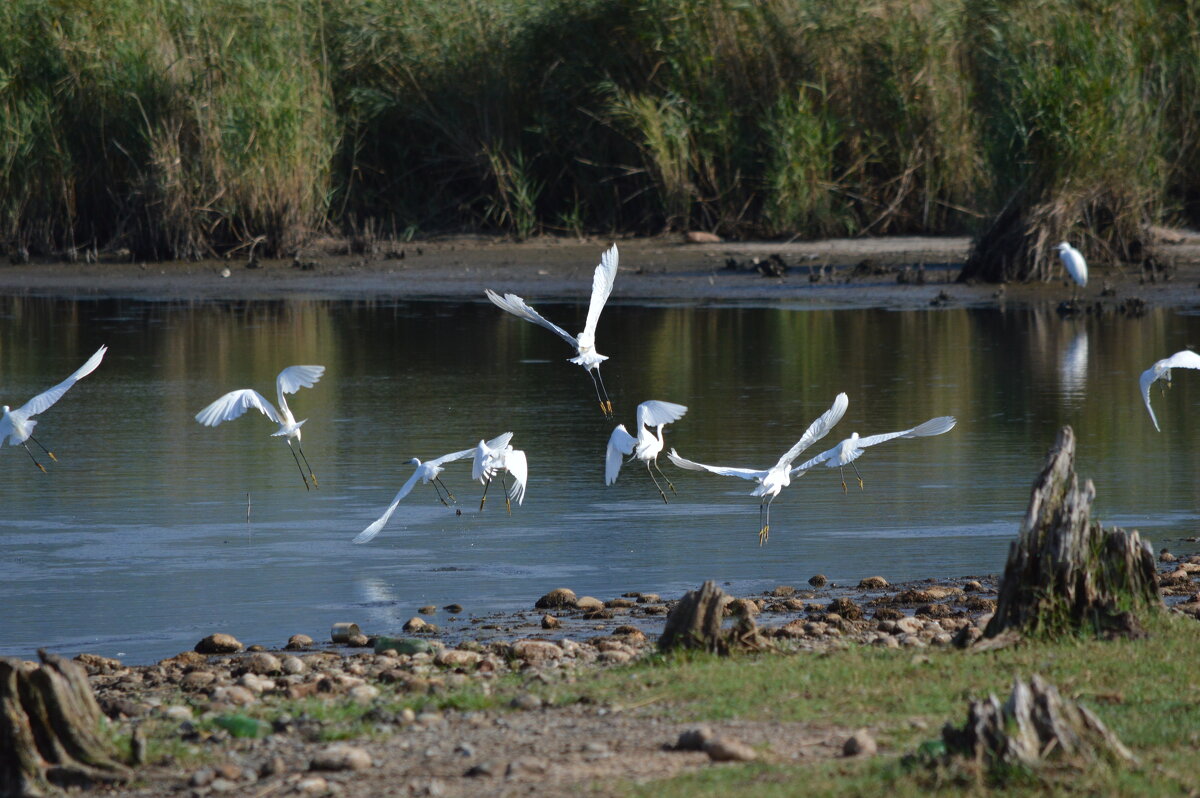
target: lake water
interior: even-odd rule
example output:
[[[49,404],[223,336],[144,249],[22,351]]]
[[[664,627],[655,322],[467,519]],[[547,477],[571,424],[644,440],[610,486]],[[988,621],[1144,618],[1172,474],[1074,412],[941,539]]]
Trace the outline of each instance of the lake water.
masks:
[[[83,650],[143,663],[189,648],[203,635],[224,630],[251,644],[281,645],[295,631],[323,640],[332,621],[354,620],[372,632],[393,632],[422,605],[461,603],[470,615],[529,608],[536,597],[560,585],[605,599],[633,589],[675,596],[711,577],[742,593],[801,583],[817,572],[844,583],[877,573],[892,581],[998,573],[1046,451],[1061,424],[1073,424],[1079,437],[1078,470],[1097,484],[1095,515],[1109,524],[1140,528],[1156,545],[1186,551],[1198,529],[1200,433],[1190,421],[1200,400],[1200,374],[1177,373],[1174,389],[1153,398],[1164,432],[1155,433],[1138,395],[1137,375],[1154,360],[1200,340],[1198,316],[1160,309],[1144,317],[1060,319],[1051,311],[954,308],[912,312],[678,305],[610,305],[598,333],[604,376],[620,420],[632,429],[635,404],[650,397],[687,404],[690,412],[666,431],[667,443],[688,458],[719,465],[769,467],[842,390],[851,398],[845,419],[813,454],[855,431],[865,435],[907,428],[935,415],[955,415],[960,424],[946,436],[881,444],[858,461],[867,489],[843,494],[836,469],[809,472],[774,501],[770,543],[757,546],[758,510],[750,482],[679,470],[661,458],[679,493],[665,506],[639,463],[627,466],[616,486],[603,485],[604,448],[612,426],[598,411],[590,381],[559,338],[482,302],[285,301],[195,304],[2,297],[0,301],[0,401],[16,407],[73,371],[102,343],[111,347],[103,365],[42,417],[37,436],[60,458],[42,475],[18,447],[0,450],[0,655],[31,656],[39,645],[72,655]],[[498,489],[479,513],[480,485],[469,483],[470,461],[451,464],[442,477],[458,497],[461,516],[437,503],[432,486],[418,485],[375,542],[359,547],[349,541],[380,514],[412,471],[409,458],[431,459],[509,430],[529,456],[530,480],[525,504],[506,515]],[[325,379],[291,398],[320,487],[308,493],[274,425],[255,413],[213,429],[199,427],[193,414],[229,389],[252,386],[273,400],[275,374],[290,364],[324,364]],[[583,306],[537,302],[539,309],[571,331],[582,327]]]

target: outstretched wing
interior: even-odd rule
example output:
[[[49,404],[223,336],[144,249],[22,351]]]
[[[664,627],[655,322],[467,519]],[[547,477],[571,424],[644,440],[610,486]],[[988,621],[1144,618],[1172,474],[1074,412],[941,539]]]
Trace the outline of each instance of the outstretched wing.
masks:
[[[470,448],[441,456],[433,460],[427,461],[427,465],[435,467],[446,463],[473,456],[476,452],[476,448]]]
[[[370,541],[379,533],[386,524],[402,499],[409,494],[419,479],[422,469],[418,467],[397,493],[389,506],[381,517],[367,527],[351,541],[355,544],[362,544]]]
[[[276,423],[282,423],[274,406],[260,394],[252,389],[239,389],[226,394],[199,412],[194,418],[202,425],[214,427],[223,422],[238,418],[249,409],[256,409]]]
[[[800,476],[809,470],[819,465],[837,457],[842,447],[841,442],[838,445],[817,455],[801,464],[791,469],[790,476],[795,477]]]
[[[949,416],[932,418],[916,427],[903,431],[880,434],[859,439],[857,444],[859,448],[864,448],[897,438],[905,438],[926,437],[943,434],[953,429],[956,423],[956,418]]]
[[[797,443],[786,453],[779,460],[776,467],[788,467],[805,450],[818,440],[824,437],[842,418],[848,407],[848,396],[844,393],[839,393],[830,408],[810,425]]]
[[[1200,369],[1200,355],[1191,350],[1182,350],[1157,362],[1141,374],[1139,382],[1144,401],[1148,412],[1157,431],[1161,430],[1151,406],[1150,395],[1150,388],[1153,383],[1174,368],[1183,368]]]
[[[42,413],[58,401],[76,382],[93,372],[101,362],[107,350],[107,346],[102,346],[78,369],[63,381],[54,387],[32,398],[22,406],[16,410],[14,414],[26,418]]]
[[[605,485],[612,485],[617,478],[623,461],[623,457],[632,454],[636,446],[637,440],[630,435],[623,424],[619,424],[612,432],[607,445],[606,454]]]
[[[649,400],[638,405],[637,416],[639,432],[642,426],[655,427],[671,423],[682,417],[687,411],[687,407],[679,404],[657,400]]]
[[[519,505],[522,504],[526,489],[528,478],[528,466],[525,451],[512,449],[508,452],[505,459],[505,468],[513,478],[514,482],[509,489],[509,499]]]
[[[512,314],[550,330],[558,335],[574,348],[578,350],[578,344],[576,338],[557,325],[547,320],[533,309],[520,297],[514,294],[508,293],[501,297],[490,289],[485,289],[486,296],[496,305]]]
[[[301,388],[311,388],[320,380],[325,370],[325,366],[311,365],[298,365],[288,367],[282,370],[277,377],[277,390],[282,394],[294,394]]]
[[[678,455],[675,449],[671,449],[666,456],[677,466],[684,469],[705,471],[719,475],[736,477],[748,480],[760,480],[767,475],[768,471],[743,468],[711,466],[688,460]]]
[[[593,284],[590,302],[582,337],[594,340],[594,335],[600,314],[612,290],[618,268],[618,253],[616,243],[603,253],[600,264],[596,267],[593,278]]]
[[[509,443],[513,436],[513,432],[507,432],[490,441],[480,441],[473,451],[472,480],[478,480],[482,481],[485,477],[490,478],[495,469],[495,458]]]
[[[1161,431],[1155,415],[1152,409],[1150,395],[1150,389],[1153,384],[1165,370],[1161,371],[1158,369],[1156,364],[1143,372],[1140,376],[1139,382],[1142,395],[1146,408],[1157,431]]]

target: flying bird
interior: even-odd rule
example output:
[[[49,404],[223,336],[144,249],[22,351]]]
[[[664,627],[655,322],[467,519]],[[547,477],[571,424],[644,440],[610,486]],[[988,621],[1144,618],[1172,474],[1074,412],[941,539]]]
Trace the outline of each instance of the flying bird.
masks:
[[[20,445],[24,448],[38,468],[45,474],[46,470],[29,448],[26,441],[31,440],[44,451],[51,460],[57,462],[56,456],[31,434],[38,423],[33,417],[44,412],[57,402],[74,384],[94,371],[101,362],[107,350],[107,346],[101,346],[83,365],[58,385],[32,398],[22,406],[14,410],[6,405],[0,407],[0,447],[7,443],[13,446]]]
[[[1080,287],[1086,287],[1088,279],[1088,270],[1086,262],[1081,252],[1065,240],[1057,245],[1057,250],[1065,268],[1073,281]]]
[[[577,350],[577,356],[568,360],[585,368],[592,379],[600,407],[606,418],[613,418],[613,406],[608,397],[599,369],[600,364],[609,358],[597,352],[595,346],[595,332],[600,314],[611,292],[618,268],[618,248],[614,244],[602,254],[601,261],[594,271],[591,299],[584,328],[577,336],[573,336],[557,325],[547,320],[525,302],[520,296],[510,293],[501,296],[490,289],[485,289],[485,293],[491,302],[512,314],[543,327],[555,333]]]
[[[481,440],[473,452],[472,478],[484,484],[484,492],[480,502],[480,511],[482,511],[486,500],[487,491],[494,478],[499,474],[504,490],[507,510],[511,513],[511,502],[516,501],[519,505],[523,502],[528,476],[527,456],[523,450],[514,449],[510,442],[513,436],[513,432],[507,432],[490,441]],[[504,477],[505,472],[513,477],[514,483],[511,488],[506,483]]]
[[[311,388],[320,380],[325,370],[325,366],[313,365],[288,366],[280,372],[276,380],[278,409],[254,389],[240,389],[227,393],[199,412],[195,417],[196,421],[205,426],[214,427],[225,421],[237,419],[249,409],[256,409],[280,427],[272,436],[284,436],[308,490],[310,477],[314,486],[319,487],[317,480],[303,452],[301,445],[301,427],[307,419],[297,422],[287,403],[285,395],[297,393],[300,388]],[[304,466],[299,465],[302,457],[304,461]]]
[[[651,465],[659,471],[671,492],[675,493],[674,486],[657,465],[657,457],[664,447],[663,426],[681,419],[687,411],[687,406],[656,400],[649,400],[638,405],[636,413],[637,423],[637,437],[630,435],[623,424],[619,424],[610,435],[606,451],[605,481],[608,486],[616,481],[623,462],[623,456],[631,456],[646,463],[647,470],[664,502],[669,501],[655,477]],[[654,427],[653,433],[649,428]]]
[[[1200,354],[1190,350],[1182,350],[1166,358],[1159,360],[1141,374],[1139,382],[1142,395],[1148,412],[1157,431],[1161,430],[1151,406],[1150,393],[1151,386],[1156,380],[1163,379],[1169,387],[1171,380],[1171,369],[1180,368],[1200,369]]]
[[[931,419],[916,427],[903,431],[880,434],[861,439],[856,431],[833,448],[818,455],[792,469],[792,476],[799,476],[815,466],[822,464],[829,468],[838,467],[841,474],[843,491],[847,490],[844,474],[844,466],[848,464],[852,466],[858,479],[860,490],[864,487],[862,478],[853,462],[864,454],[865,448],[898,438],[926,437],[943,434],[954,428],[957,419],[948,415]]]
[[[382,530],[396,509],[400,501],[407,496],[418,482],[433,483],[438,498],[444,505],[449,506],[447,501],[440,492],[443,488],[451,501],[455,497],[440,479],[440,475],[447,463],[475,455],[477,448],[471,448],[444,455],[435,459],[423,462],[415,457],[408,462],[416,466],[416,470],[400,489],[383,515],[357,535],[352,542],[358,544],[369,542]]]
[[[669,459],[678,467],[691,470],[701,470],[724,476],[728,476],[755,481],[759,484],[749,495],[761,497],[759,543],[763,546],[769,537],[769,512],[772,501],[791,481],[790,469],[795,459],[815,442],[823,437],[840,421],[848,406],[848,396],[840,392],[830,408],[810,425],[796,444],[782,456],[774,466],[765,470],[731,467],[723,467],[706,465],[682,458],[673,448],[668,454]]]

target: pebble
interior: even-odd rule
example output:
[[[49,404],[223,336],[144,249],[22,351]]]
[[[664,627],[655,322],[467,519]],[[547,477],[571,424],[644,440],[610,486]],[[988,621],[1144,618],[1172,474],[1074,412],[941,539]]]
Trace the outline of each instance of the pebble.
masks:
[[[329,783],[323,778],[315,776],[311,776],[300,779],[296,784],[295,788],[298,793],[313,795],[329,792]]]
[[[370,684],[365,684],[351,688],[348,693],[349,698],[357,704],[364,706],[373,702],[380,694],[379,689]]]
[[[438,666],[454,668],[468,668],[476,666],[482,658],[481,654],[477,652],[458,649],[444,649],[435,655],[434,661]]]
[[[516,709],[527,711],[539,710],[543,707],[543,702],[541,698],[531,693],[521,693],[512,699],[509,705]]]
[[[517,640],[510,646],[514,656],[527,662],[539,662],[552,659],[557,659],[563,656],[563,649],[557,645],[548,641],[529,639]]]
[[[794,586],[780,585],[772,589],[770,595],[777,598],[791,598],[796,592]]]
[[[877,745],[875,739],[866,729],[862,729],[855,732],[844,742],[842,750],[843,756],[849,757],[856,756],[867,756],[874,755],[877,751]]]
[[[313,646],[314,640],[309,635],[303,634],[294,634],[289,638],[285,648],[289,650],[300,650],[309,648]]]
[[[358,771],[370,769],[373,764],[371,756],[365,749],[347,745],[334,745],[315,754],[310,762],[310,770],[337,771]]]
[[[724,762],[735,761],[755,761],[758,757],[757,751],[745,743],[729,738],[718,738],[707,741],[703,749],[712,761]]]
[[[863,618],[863,613],[861,607],[849,598],[844,597],[835,599],[827,606],[827,613],[835,613],[848,620],[857,620]]]
[[[347,645],[351,647],[370,647],[370,639],[364,634],[350,635],[347,641]]]
[[[661,602],[661,598],[659,594],[653,593],[640,593],[637,598],[638,603],[647,604],[657,604]]]
[[[442,608],[452,614],[460,614],[464,611],[464,607],[462,605],[455,603],[451,603]]]
[[[574,606],[576,601],[576,595],[572,590],[565,588],[557,588],[539,598],[535,604],[535,609],[555,609],[568,608]]]
[[[434,615],[437,611],[437,607],[432,605],[427,605],[419,608],[417,613],[424,615]]]
[[[541,627],[544,629],[556,629],[560,628],[562,624],[559,619],[547,613],[542,616],[541,621]]]
[[[822,587],[826,585],[828,581],[826,577],[820,573],[810,578],[807,583],[814,587]]]
[[[417,632],[427,630],[430,625],[425,621],[422,618],[414,616],[407,621],[403,626],[403,630],[407,632]]]
[[[159,709],[159,713],[164,717],[171,720],[181,722],[193,719],[193,712],[190,707],[182,705],[170,705]]]
[[[194,648],[195,652],[202,654],[210,654],[233,653],[240,651],[244,648],[243,644],[231,635],[221,633],[217,633],[204,638],[196,644]]]
[[[541,775],[547,772],[548,766],[546,761],[536,757],[526,756],[513,760],[507,765],[505,775],[509,777],[520,775]]]
[[[196,670],[188,673],[180,680],[180,686],[186,690],[193,690],[205,688],[213,683],[216,679],[216,675],[213,672]]]
[[[861,589],[883,589],[889,587],[889,583],[881,576],[871,576],[860,580],[858,587]]]
[[[489,760],[474,765],[465,772],[464,776],[472,778],[485,777],[494,777],[499,772],[499,767],[497,763]]]
[[[305,663],[301,658],[294,656],[285,656],[281,662],[281,669],[285,674],[294,675],[298,675],[303,674],[307,671],[307,667]]]
[[[224,703],[239,706],[246,706],[256,702],[256,697],[252,691],[243,686],[223,686],[215,689],[212,694],[212,699],[214,703]]]
[[[590,612],[599,611],[604,609],[604,603],[595,597],[589,596],[583,596],[576,599],[574,604],[576,609],[586,612]]]
[[[281,664],[278,658],[268,653],[263,652],[259,652],[251,655],[247,660],[247,667],[252,673],[259,674],[266,674],[279,673],[281,670]]]

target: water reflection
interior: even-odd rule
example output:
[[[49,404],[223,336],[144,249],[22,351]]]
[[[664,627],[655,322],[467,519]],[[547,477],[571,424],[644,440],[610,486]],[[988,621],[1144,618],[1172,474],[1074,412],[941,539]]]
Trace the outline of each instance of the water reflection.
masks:
[[[111,347],[102,367],[47,413],[47,443],[61,463],[43,476],[18,451],[0,448],[0,654],[30,655],[39,644],[145,660],[174,653],[211,631],[227,630],[248,641],[281,644],[293,631],[319,635],[334,621],[401,622],[421,605],[461,603],[471,614],[520,607],[559,585],[604,597],[635,589],[675,594],[713,577],[741,591],[802,582],[817,571],[844,583],[878,572],[890,580],[998,572],[1045,451],[1061,424],[1073,424],[1079,439],[1078,468],[1096,483],[1098,517],[1147,531],[1157,545],[1197,534],[1197,432],[1187,423],[1200,399],[1200,383],[1185,379],[1157,403],[1165,433],[1155,433],[1138,393],[1137,376],[1151,363],[1196,341],[1200,318],[1157,310],[1138,320],[1114,317],[1061,320],[1050,310],[802,311],[779,308],[610,305],[602,318],[608,389],[622,419],[647,397],[686,403],[689,413],[670,427],[670,444],[709,463],[772,463],[841,390],[850,394],[850,410],[829,441],[857,430],[903,429],[934,415],[955,415],[960,423],[950,434],[872,450],[866,490],[843,495],[835,469],[811,472],[776,500],[769,545],[759,549],[749,484],[681,471],[663,462],[678,492],[666,506],[641,479],[604,486],[604,448],[612,426],[597,413],[591,387],[567,360],[560,340],[485,303],[275,301],[222,303],[74,302],[8,296],[0,300],[0,401],[41,391],[49,374],[67,374],[102,343]],[[493,506],[481,514],[468,460],[446,468],[462,516],[414,490],[381,536],[364,547],[349,544],[412,474],[408,459],[464,448],[508,429],[530,458],[527,500],[509,515]],[[304,443],[322,483],[306,495],[288,453],[257,424],[233,423],[204,430],[193,415],[230,385],[253,385],[297,362],[325,364],[325,378],[303,394]],[[571,330],[583,323],[583,305],[540,305]]]

